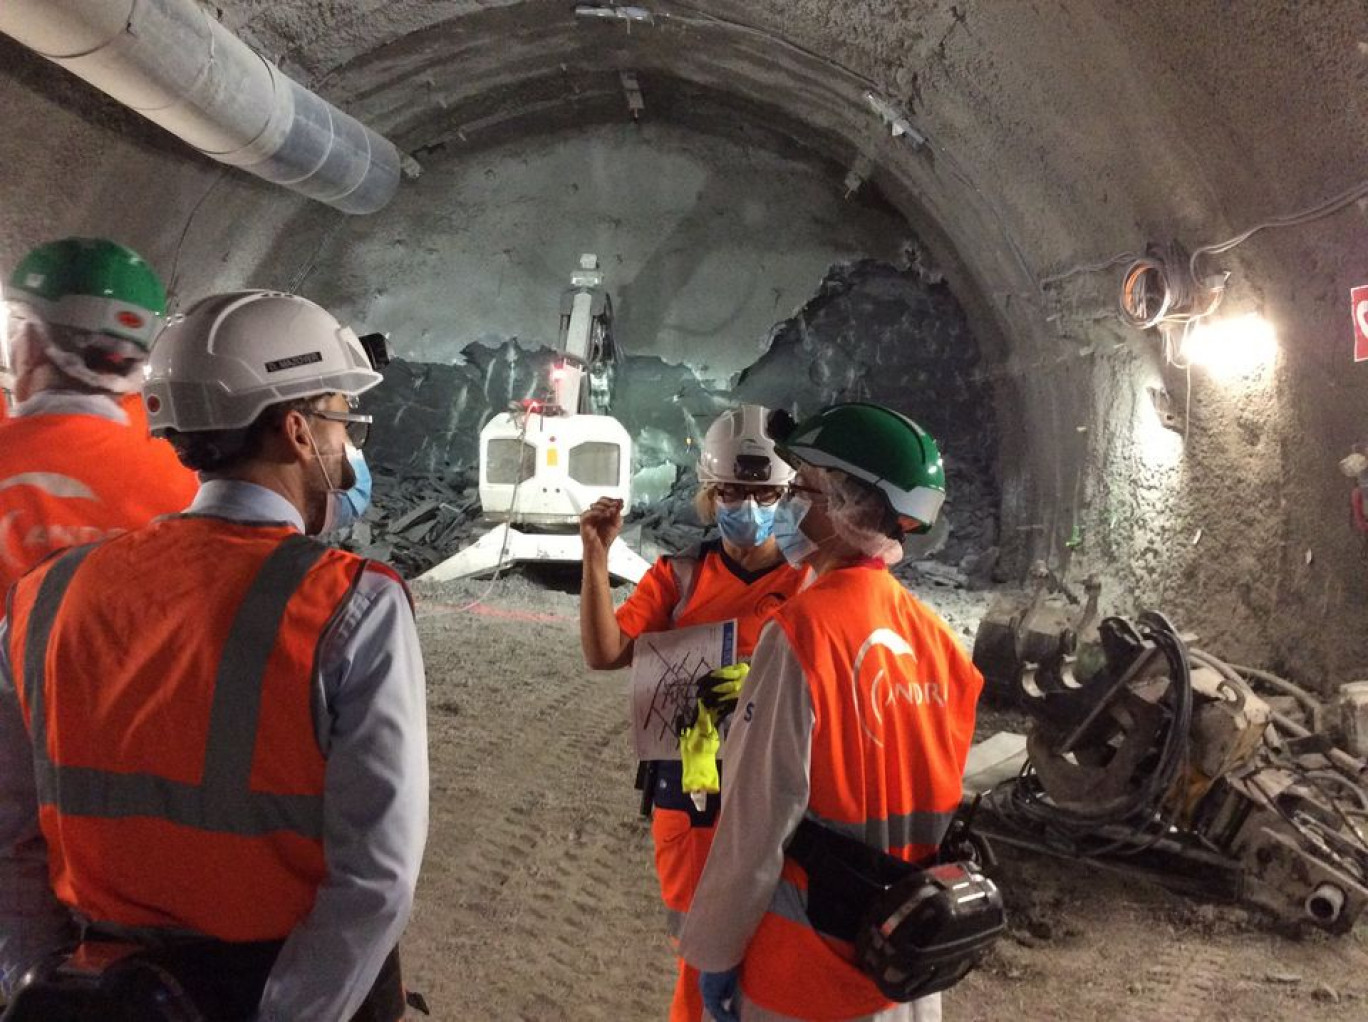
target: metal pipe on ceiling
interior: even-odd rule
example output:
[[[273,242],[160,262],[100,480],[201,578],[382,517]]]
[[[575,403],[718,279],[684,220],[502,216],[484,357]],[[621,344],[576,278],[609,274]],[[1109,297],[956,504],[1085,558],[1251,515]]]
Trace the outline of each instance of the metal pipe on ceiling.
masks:
[[[296,82],[248,46],[192,0],[7,0],[0,2],[0,31],[79,77],[213,159],[239,168],[348,213],[363,214],[381,209],[393,197],[399,182],[400,156],[393,143]]]

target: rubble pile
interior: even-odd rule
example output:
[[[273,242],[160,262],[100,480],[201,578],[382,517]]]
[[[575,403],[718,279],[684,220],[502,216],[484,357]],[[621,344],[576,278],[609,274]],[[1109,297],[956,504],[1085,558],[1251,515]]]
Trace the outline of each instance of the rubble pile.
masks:
[[[347,535],[345,546],[361,555],[390,563],[406,577],[414,577],[475,538],[480,510],[476,474],[470,470],[436,478],[422,473],[394,476],[385,471],[375,471],[373,503]]]
[[[995,566],[999,496],[994,472],[997,450],[993,395],[978,371],[979,351],[958,303],[942,283],[920,272],[869,260],[834,266],[811,301],[772,330],[765,353],[724,388],[708,387],[692,368],[645,355],[625,355],[615,366],[611,412],[633,436],[634,492],[641,502],[630,515],[626,539],[647,557],[684,548],[705,535],[691,505],[697,446],[711,421],[723,410],[743,401],[787,408],[797,419],[837,400],[869,400],[902,410],[935,434],[944,454],[949,493],[944,525],[914,549],[899,574],[906,580],[961,588],[990,580]],[[389,560],[406,574],[417,574],[473,539],[480,529],[477,484],[479,431],[489,418],[520,400],[549,398],[549,370],[558,353],[549,346],[511,339],[497,345],[469,343],[452,365],[395,361],[386,370],[384,383],[366,396],[365,405],[378,424],[366,453],[375,477],[374,504],[346,544],[360,553]]]
[[[997,430],[992,392],[979,376],[979,351],[960,306],[947,287],[885,263],[862,261],[833,267],[814,297],[794,317],[774,327],[765,355],[740,374],[732,391],[733,401],[791,408],[797,417],[835,401],[868,401],[893,407],[914,419],[936,438],[944,457],[949,497],[946,508],[951,527],[935,557],[956,566],[966,556],[996,544],[999,497],[994,472],[997,453]]]

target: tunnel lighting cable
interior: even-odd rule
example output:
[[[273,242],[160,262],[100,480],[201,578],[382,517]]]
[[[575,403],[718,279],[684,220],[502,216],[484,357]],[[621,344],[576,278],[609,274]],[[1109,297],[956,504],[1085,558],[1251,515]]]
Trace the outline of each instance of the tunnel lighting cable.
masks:
[[[1272,218],[1258,223],[1223,241],[1200,247],[1192,252],[1189,262],[1189,271],[1196,280],[1198,263],[1203,256],[1221,254],[1234,248],[1264,229],[1299,226],[1335,213],[1352,203],[1368,196],[1368,180],[1364,180],[1318,204],[1292,214]],[[1135,261],[1144,257],[1132,252],[1119,254],[1105,261],[1074,266],[1040,279],[1041,288],[1049,287],[1075,276],[1102,271],[1127,261]]]
[[[650,19],[647,23],[671,23],[685,26],[723,29],[749,35],[802,56],[807,59],[836,70],[866,88],[881,90],[881,86],[872,79],[837,61],[811,50],[784,37],[757,26],[717,16],[686,3],[675,3],[671,5],[689,12],[688,14],[676,14],[666,11],[639,7]],[[629,25],[643,23],[640,18],[616,17]],[[614,4],[601,9],[615,11],[619,8]]]
[[[455,609],[456,613],[472,612],[476,607],[483,605],[491,594],[500,577],[500,573],[505,566],[504,561],[508,553],[509,537],[513,524],[513,516],[519,490],[523,481],[522,464],[526,435],[532,413],[531,408],[524,410],[523,422],[518,436],[519,452],[517,475],[510,500],[510,510],[508,522],[503,523],[504,533],[494,572],[482,592],[472,601]]]
[[[169,298],[167,316],[171,315],[179,303],[177,289],[179,278],[179,267],[182,250],[191,227],[197,215],[209,197],[224,179],[231,168],[224,166],[216,175],[189,213],[179,235],[174,253],[166,290]]]
[[[1198,261],[1202,256],[1221,254],[1237,246],[1264,229],[1298,226],[1331,214],[1368,195],[1368,180],[1364,180],[1319,204],[1293,214],[1273,218],[1256,224],[1224,241],[1196,249],[1191,256],[1191,268],[1195,277]]]

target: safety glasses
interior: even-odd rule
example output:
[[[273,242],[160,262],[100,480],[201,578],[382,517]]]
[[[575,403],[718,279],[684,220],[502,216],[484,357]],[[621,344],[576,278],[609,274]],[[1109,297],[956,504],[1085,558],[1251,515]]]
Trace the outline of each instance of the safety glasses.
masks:
[[[350,443],[359,450],[366,444],[373,419],[371,415],[352,412],[342,412],[324,409],[311,408],[306,410],[306,414],[330,421],[343,423]]]
[[[759,506],[773,506],[784,496],[785,488],[778,486],[752,486],[728,484],[714,486],[714,491],[719,501],[725,504],[737,504],[747,499],[754,499]]]

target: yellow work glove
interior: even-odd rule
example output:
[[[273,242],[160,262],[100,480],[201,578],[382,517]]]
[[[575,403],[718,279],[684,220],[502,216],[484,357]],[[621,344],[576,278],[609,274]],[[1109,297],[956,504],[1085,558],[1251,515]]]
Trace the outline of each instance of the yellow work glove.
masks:
[[[749,665],[745,662],[723,667],[714,670],[698,681],[700,703],[712,713],[715,723],[720,725],[735,710],[740,692],[748,675]]]
[[[682,788],[689,793],[716,793],[721,791],[717,763],[717,754],[720,747],[720,738],[712,714],[700,700],[696,719],[693,725],[682,729],[680,735],[680,746],[682,766]]]

